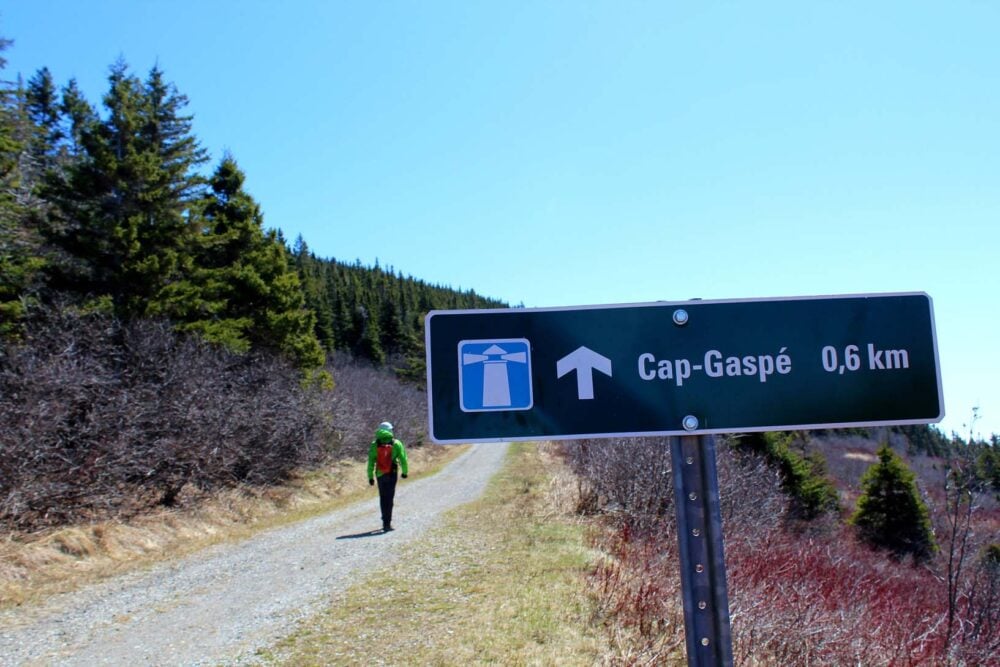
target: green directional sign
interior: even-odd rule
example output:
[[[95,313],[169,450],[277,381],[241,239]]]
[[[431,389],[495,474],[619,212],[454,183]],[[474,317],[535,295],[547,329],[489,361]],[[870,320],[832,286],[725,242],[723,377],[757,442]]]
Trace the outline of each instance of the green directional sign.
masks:
[[[922,293],[753,300],[666,302],[569,308],[433,311],[426,318],[426,337],[429,414],[432,440],[443,442],[554,439],[631,435],[670,435],[938,422],[944,414],[931,298]]]

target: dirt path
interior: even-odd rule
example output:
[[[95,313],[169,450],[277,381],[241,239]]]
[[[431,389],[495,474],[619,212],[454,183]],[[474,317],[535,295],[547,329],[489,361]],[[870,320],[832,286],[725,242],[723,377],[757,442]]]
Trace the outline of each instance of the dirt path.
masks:
[[[421,538],[442,512],[475,499],[501,465],[507,450],[506,445],[476,445],[436,475],[414,482],[400,479],[393,522],[396,531],[381,535],[377,496],[351,507],[262,534],[239,544],[217,546],[191,557],[53,598],[38,607],[0,612],[0,665],[189,665],[231,663],[252,655],[256,648],[272,644],[290,631],[297,620],[315,613],[329,597],[364,576],[373,560],[386,561],[403,545]]]

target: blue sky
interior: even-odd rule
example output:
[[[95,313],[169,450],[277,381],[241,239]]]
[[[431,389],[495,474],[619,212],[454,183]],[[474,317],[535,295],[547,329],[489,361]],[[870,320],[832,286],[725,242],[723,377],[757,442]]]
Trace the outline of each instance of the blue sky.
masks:
[[[47,65],[60,85],[75,76],[93,103],[105,92],[108,67],[121,56],[142,76],[156,63],[191,101],[195,132],[216,161],[228,149],[247,172],[247,188],[261,203],[268,224],[293,239],[300,233],[319,256],[381,264],[425,280],[464,288],[531,307],[676,300],[925,291],[934,299],[947,416],[940,428],[967,433],[973,406],[981,408],[976,432],[1000,432],[997,251],[1000,239],[1000,4],[989,2],[715,2],[302,2],[32,1],[0,4],[0,33],[14,40],[7,71],[27,77]]]

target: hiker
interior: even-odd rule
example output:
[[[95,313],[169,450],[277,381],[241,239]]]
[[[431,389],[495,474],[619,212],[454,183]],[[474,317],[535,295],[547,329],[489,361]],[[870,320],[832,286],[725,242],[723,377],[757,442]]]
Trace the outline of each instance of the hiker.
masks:
[[[408,463],[403,443],[394,437],[392,423],[382,422],[376,431],[374,440],[370,446],[368,458],[367,472],[370,485],[374,485],[377,477],[380,501],[381,515],[384,533],[393,530],[391,523],[396,483],[400,472],[404,480],[408,475]]]

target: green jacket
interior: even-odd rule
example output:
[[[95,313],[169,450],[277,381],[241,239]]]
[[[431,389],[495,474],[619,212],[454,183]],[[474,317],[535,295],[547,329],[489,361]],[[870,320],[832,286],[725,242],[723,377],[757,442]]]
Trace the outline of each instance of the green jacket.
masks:
[[[392,444],[393,450],[392,458],[403,475],[408,475],[408,464],[404,446],[400,440],[394,439]],[[377,448],[377,441],[372,441],[369,450],[367,466],[367,473],[368,479],[373,479],[377,476],[382,476],[381,472],[376,470]]]

